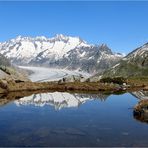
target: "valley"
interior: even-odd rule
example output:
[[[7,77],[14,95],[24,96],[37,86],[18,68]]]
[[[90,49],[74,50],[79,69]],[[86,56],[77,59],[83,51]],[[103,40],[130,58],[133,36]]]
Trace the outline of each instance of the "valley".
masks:
[[[29,74],[29,79],[33,82],[44,82],[51,81],[49,82],[54,81],[58,81],[63,78],[65,77],[74,76],[84,76],[82,77],[86,78],[90,77],[90,74],[85,72],[76,71],[72,71],[64,69],[56,69],[44,67],[34,67],[24,66],[20,66],[18,67],[26,70],[30,70],[31,72],[30,76]]]

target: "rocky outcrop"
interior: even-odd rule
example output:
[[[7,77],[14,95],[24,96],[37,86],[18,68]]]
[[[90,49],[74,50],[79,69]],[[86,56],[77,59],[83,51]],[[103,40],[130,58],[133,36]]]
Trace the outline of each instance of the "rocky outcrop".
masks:
[[[133,115],[136,120],[143,122],[148,123],[148,99],[144,99],[146,100],[141,100],[134,108]]]
[[[58,81],[59,85],[61,83],[76,82],[83,82],[87,79],[85,78],[81,75],[71,75],[66,77],[65,77]]]

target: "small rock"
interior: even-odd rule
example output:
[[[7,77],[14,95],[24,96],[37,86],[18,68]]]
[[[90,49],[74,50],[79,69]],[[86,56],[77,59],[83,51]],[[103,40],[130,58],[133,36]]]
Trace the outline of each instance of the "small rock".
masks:
[[[98,137],[96,141],[99,143],[101,141]]]
[[[127,136],[130,134],[127,132],[123,132],[122,135]]]
[[[66,130],[65,133],[71,135],[84,136],[85,136],[85,133],[83,131],[76,129],[75,129],[70,128]]]

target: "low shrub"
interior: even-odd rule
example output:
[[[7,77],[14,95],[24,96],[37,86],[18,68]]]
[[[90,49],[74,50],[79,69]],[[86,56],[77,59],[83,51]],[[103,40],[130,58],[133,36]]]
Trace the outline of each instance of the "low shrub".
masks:
[[[122,77],[115,77],[113,78],[109,77],[105,77],[107,78],[103,78],[99,81],[102,83],[113,83],[121,85],[122,84],[126,82],[126,79]]]

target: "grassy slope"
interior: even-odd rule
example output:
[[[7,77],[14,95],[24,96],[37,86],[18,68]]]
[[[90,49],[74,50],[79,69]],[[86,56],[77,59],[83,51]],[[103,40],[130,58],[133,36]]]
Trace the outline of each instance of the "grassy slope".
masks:
[[[114,77],[118,76],[127,77],[131,77],[135,76],[133,77],[139,77],[137,76],[142,77],[148,77],[148,67],[142,67],[137,65],[133,63],[127,63],[126,61],[122,61],[119,66],[116,67],[109,70],[105,72],[104,71],[103,77]]]

